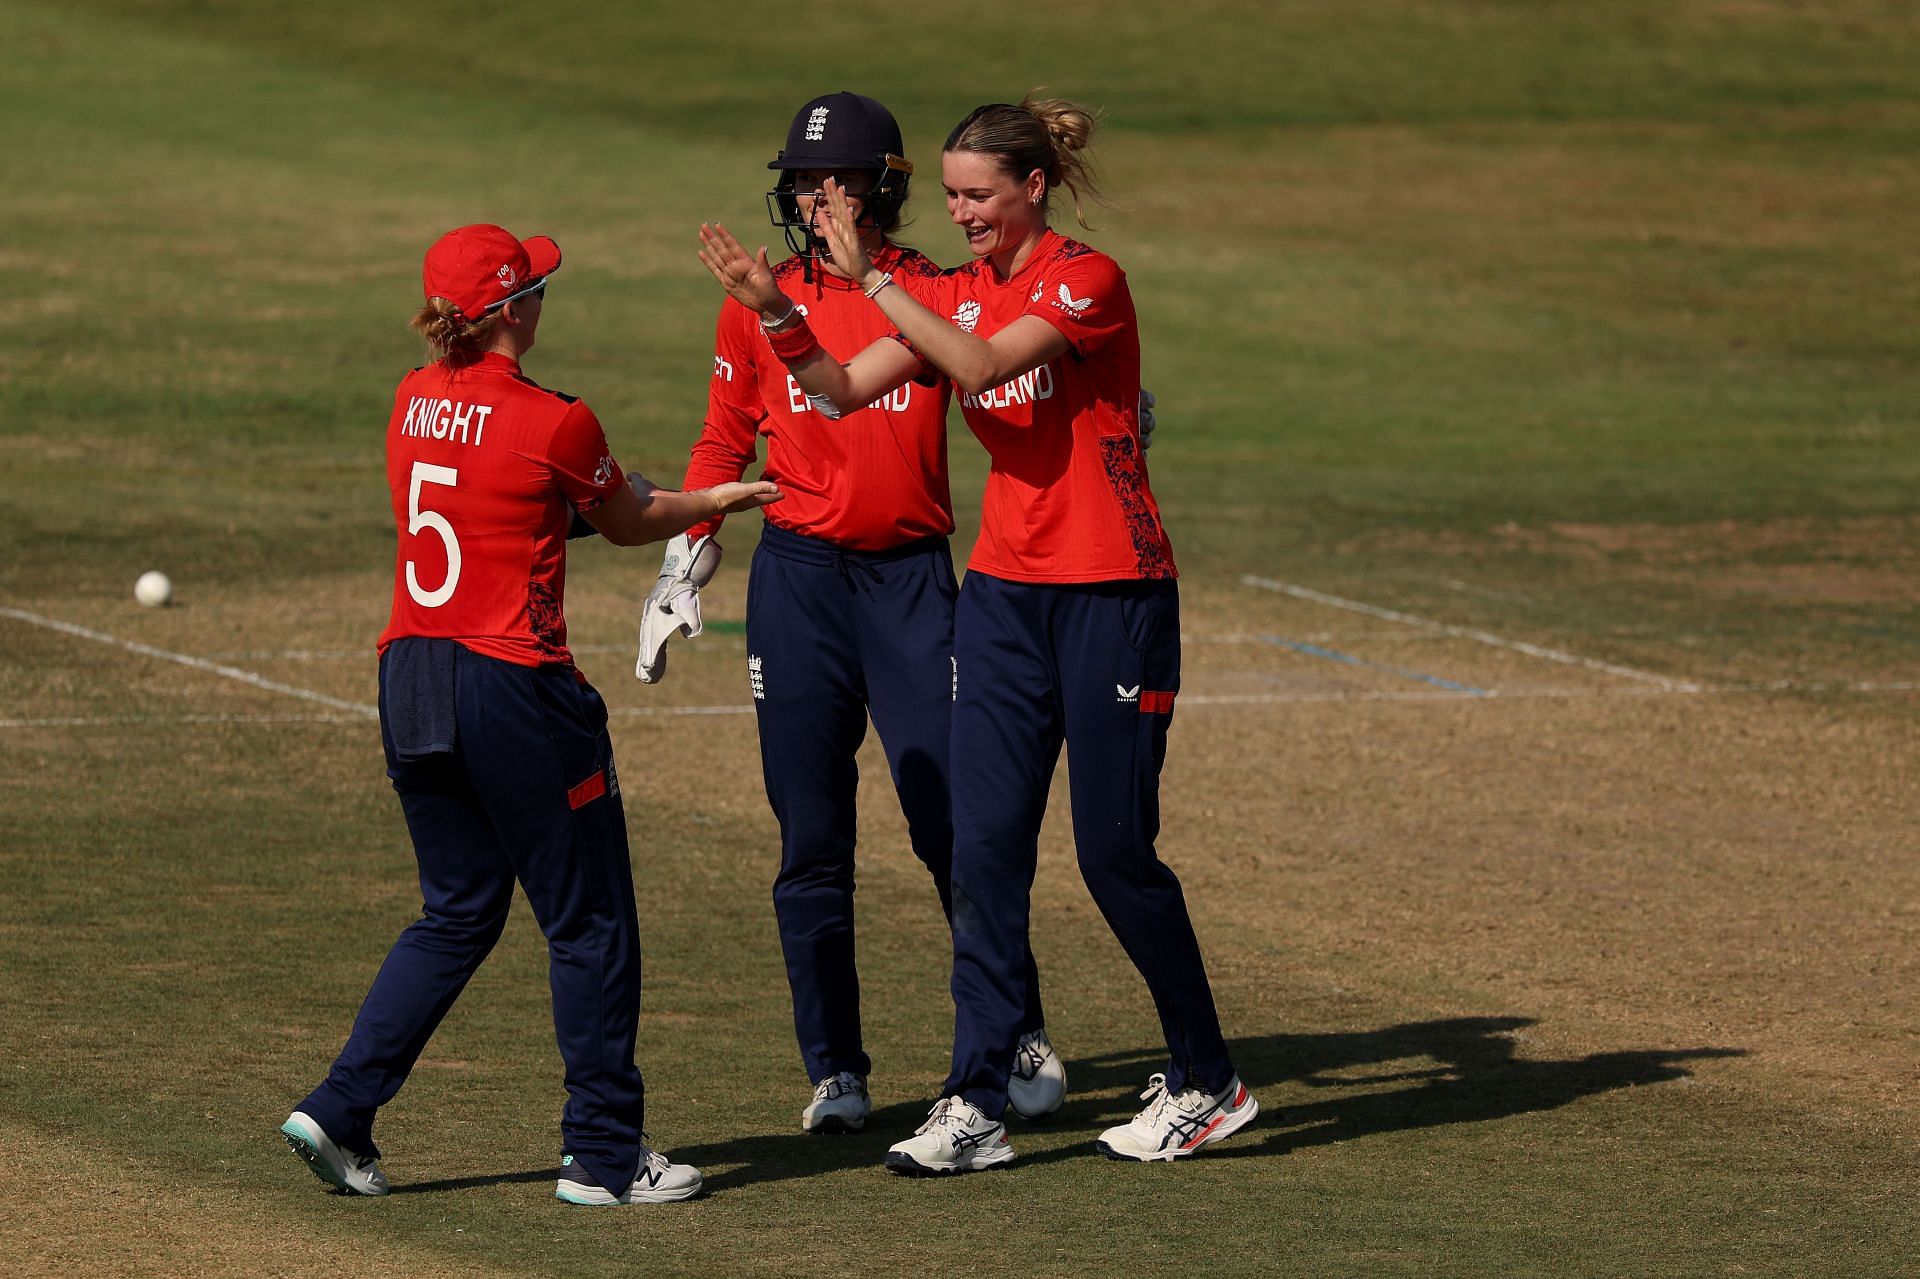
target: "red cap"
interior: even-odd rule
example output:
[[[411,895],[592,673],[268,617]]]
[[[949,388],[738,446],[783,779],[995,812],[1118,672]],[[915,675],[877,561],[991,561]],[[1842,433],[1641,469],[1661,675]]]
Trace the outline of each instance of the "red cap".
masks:
[[[561,252],[554,240],[540,235],[523,242],[498,225],[478,224],[449,231],[427,251],[423,268],[423,285],[426,298],[442,297],[454,305],[468,323],[479,320],[510,298],[526,293],[561,266]]]

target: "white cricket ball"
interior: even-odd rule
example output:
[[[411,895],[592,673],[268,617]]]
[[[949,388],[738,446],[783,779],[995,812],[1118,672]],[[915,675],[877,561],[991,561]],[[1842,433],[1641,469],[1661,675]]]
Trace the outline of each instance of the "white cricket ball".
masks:
[[[163,573],[158,571],[147,571],[138,578],[134,587],[134,594],[137,601],[143,605],[151,607],[164,606],[170,602],[172,591],[170,579]]]

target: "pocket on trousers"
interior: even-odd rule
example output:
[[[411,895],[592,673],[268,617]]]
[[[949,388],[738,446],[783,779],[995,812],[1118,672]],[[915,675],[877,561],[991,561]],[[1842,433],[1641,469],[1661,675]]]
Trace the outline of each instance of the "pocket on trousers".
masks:
[[[1144,675],[1158,687],[1171,690],[1178,687],[1180,660],[1179,614],[1177,588],[1171,581],[1145,580],[1121,587],[1118,612],[1122,634],[1130,650],[1143,659]]]
[[[1164,608],[1157,607],[1158,601],[1129,584],[1121,589],[1117,608],[1123,638],[1131,651],[1144,657],[1150,652],[1160,627],[1164,624]]]
[[[604,763],[601,741],[605,738],[608,715],[604,701],[591,686],[578,681],[570,669],[547,666],[531,673],[547,739],[570,788]]]

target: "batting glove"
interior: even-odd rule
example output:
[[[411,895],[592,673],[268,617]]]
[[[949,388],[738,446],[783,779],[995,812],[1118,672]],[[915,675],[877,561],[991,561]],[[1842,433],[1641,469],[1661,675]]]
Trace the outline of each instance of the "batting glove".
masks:
[[[1143,388],[1140,393],[1138,404],[1138,419],[1140,431],[1140,447],[1143,451],[1150,448],[1157,421],[1152,411],[1157,399],[1150,391]]]
[[[691,541],[684,533],[669,540],[660,575],[642,605],[635,676],[643,683],[657,683],[665,676],[667,640],[677,631],[692,639],[702,633],[703,623],[698,591],[714,577],[720,564],[722,549],[710,536]]]

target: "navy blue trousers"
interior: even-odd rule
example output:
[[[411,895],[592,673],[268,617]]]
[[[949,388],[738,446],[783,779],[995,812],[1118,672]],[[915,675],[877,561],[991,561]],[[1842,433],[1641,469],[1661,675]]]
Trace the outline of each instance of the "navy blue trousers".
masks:
[[[1069,751],[1070,799],[1079,870],[1101,913],[1149,988],[1169,1050],[1168,1087],[1176,1092],[1192,1083],[1218,1092],[1234,1075],[1180,884],[1154,850],[1159,828],[1158,787],[1180,669],[1178,592],[1172,580],[1058,585],[1025,585],[970,571],[960,595],[956,616],[957,685],[952,727],[955,840],[953,869],[955,1042],[952,1072],[944,1088],[998,1118],[1005,1110],[1007,1081],[1020,1028],[1022,957],[1028,950],[1030,896],[1037,863],[1037,840],[1061,745]]]
[[[792,995],[796,1036],[810,1082],[841,1072],[872,1073],[862,1037],[855,946],[856,757],[870,716],[881,740],[915,856],[927,867],[948,920],[953,833],[949,781],[949,727],[953,693],[952,623],[956,584],[947,542],[937,537],[883,552],[848,551],[768,524],[751,563],[746,619],[749,670],[758,722],[766,791],[781,831],[781,862],[772,893]],[[1043,1025],[1037,973],[1029,952],[1020,960],[1019,1032]]]
[[[324,1082],[301,1105],[341,1146],[378,1155],[371,1133],[376,1111],[398,1092],[435,1029],[501,935],[517,879],[548,942],[554,1019],[568,1096],[561,1123],[563,1146],[603,1188],[620,1194],[637,1174],[643,1115],[643,1081],[633,1059],[641,988],[641,951],[625,822],[601,698],[564,667],[522,667],[459,649],[451,670],[457,739],[451,752],[402,759],[395,746],[384,659],[380,709],[388,772],[400,799],[418,862],[424,912],[397,939],[363,1003],[348,1041]]]

